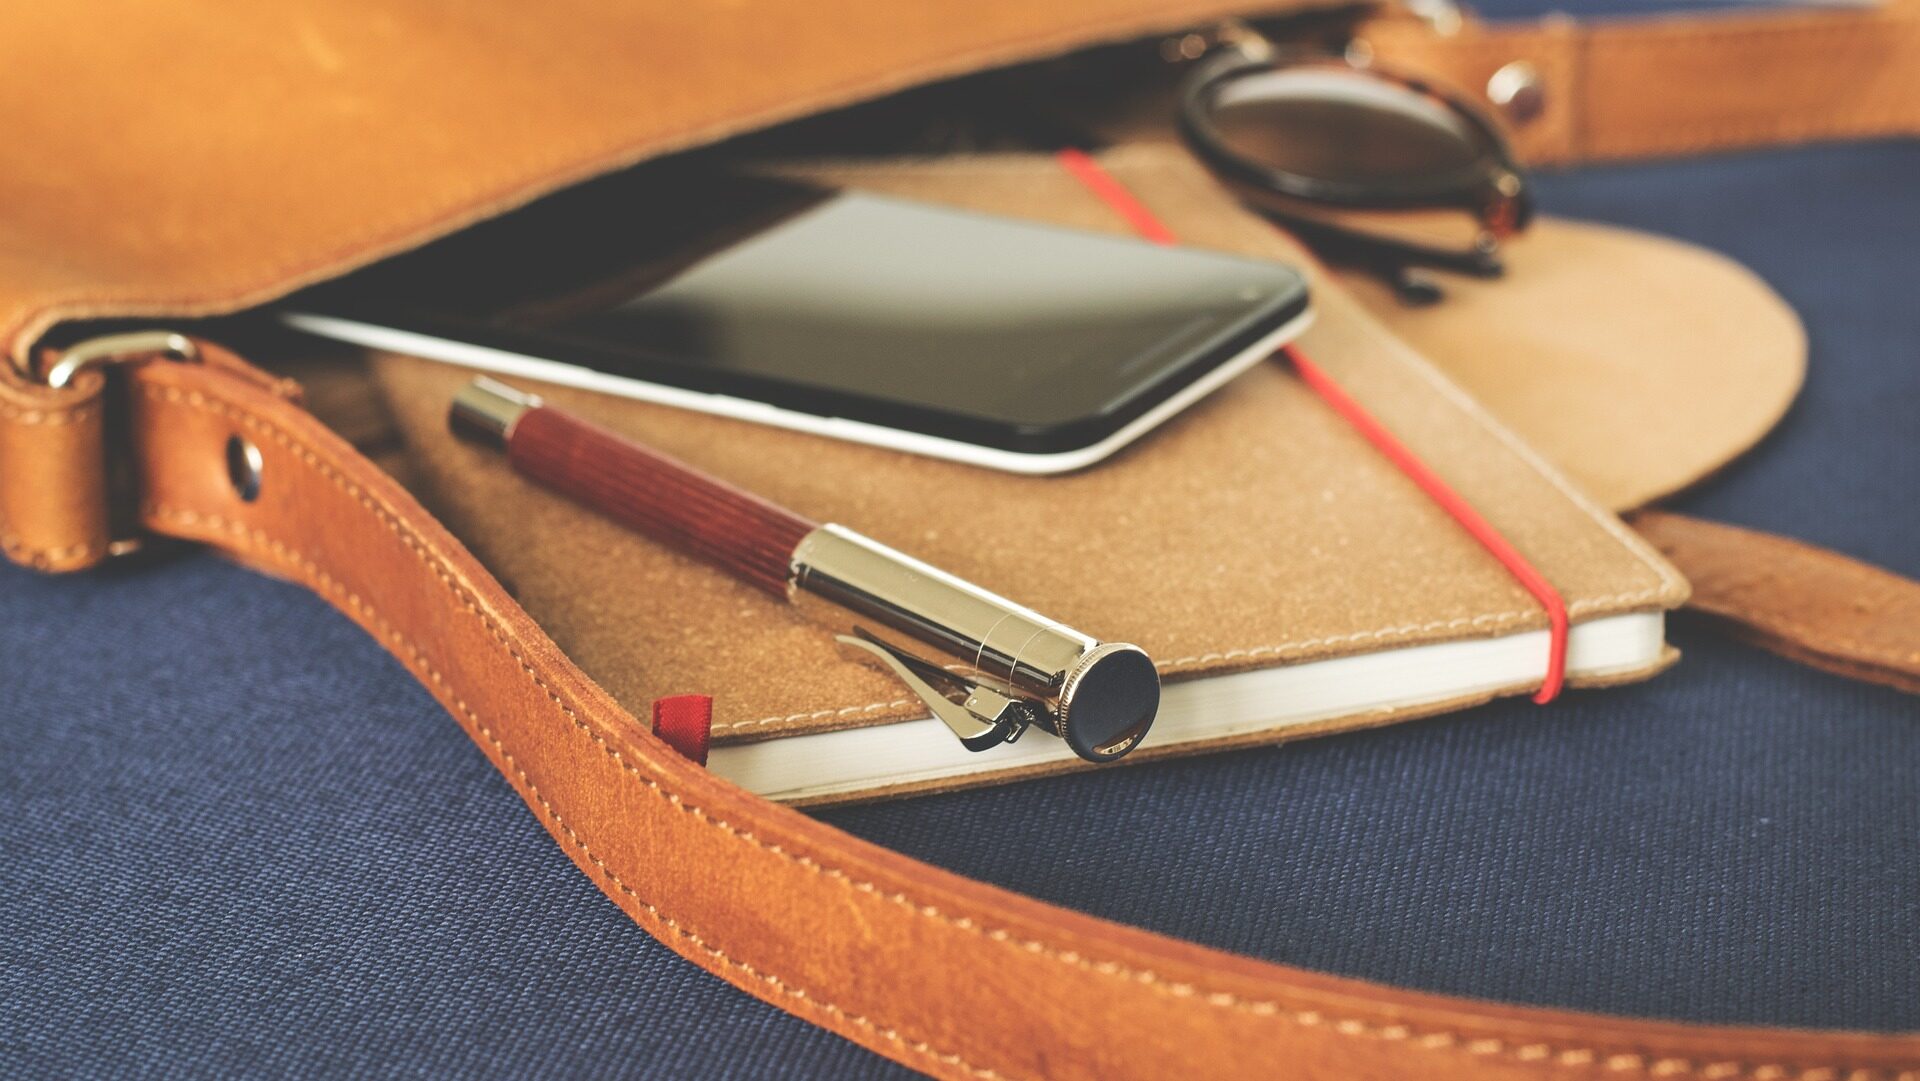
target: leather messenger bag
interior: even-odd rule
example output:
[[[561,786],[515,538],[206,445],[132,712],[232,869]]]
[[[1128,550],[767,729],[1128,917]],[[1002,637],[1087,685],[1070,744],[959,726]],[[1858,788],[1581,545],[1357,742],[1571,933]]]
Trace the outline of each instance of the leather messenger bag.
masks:
[[[0,117],[10,135],[0,196],[0,540],[9,559],[53,573],[94,567],[142,536],[180,537],[303,584],[363,627],[410,670],[484,751],[580,870],[637,923],[687,959],[752,995],[910,1067],[947,1078],[1341,1077],[1920,1079],[1920,1036],[1693,1025],[1498,1004],[1412,991],[1240,957],[1068,911],[923,864],[746,793],[671,750],[569,660],[450,532],[398,484],[302,407],[298,388],[209,342],[154,330],[186,318],[235,312],[420,244],[569,184],[653,157],[941,77],[1172,30],[1245,9],[1219,0],[977,0],[956,11],[877,0],[446,5],[435,3],[235,5],[190,1],[129,6],[84,0],[15,6],[0,45]],[[1378,47],[1473,84],[1514,56],[1532,57],[1553,92],[1548,120],[1522,141],[1536,157],[1568,160],[1796,138],[1920,131],[1915,7],[1902,4],[1812,16],[1752,16],[1716,46],[1692,28],[1645,48],[1556,24],[1515,39],[1469,30],[1443,43],[1396,19],[1383,25]],[[1694,110],[1683,138],[1632,91],[1655,48],[1722,58],[1726,43],[1796,64],[1807,17],[1875,63],[1872,100],[1815,101],[1820,81],[1771,90],[1808,106],[1791,114],[1716,95],[1725,66],[1696,67],[1676,109]],[[235,491],[226,450],[237,437],[258,450],[259,499]]]

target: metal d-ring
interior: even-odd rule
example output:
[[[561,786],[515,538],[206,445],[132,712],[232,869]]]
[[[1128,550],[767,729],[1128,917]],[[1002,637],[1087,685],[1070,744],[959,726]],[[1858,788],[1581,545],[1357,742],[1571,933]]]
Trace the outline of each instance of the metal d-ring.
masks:
[[[65,389],[80,372],[91,367],[158,356],[189,362],[198,359],[199,349],[192,339],[173,331],[144,331],[101,336],[83,341],[66,349],[46,372],[44,383],[54,389]]]

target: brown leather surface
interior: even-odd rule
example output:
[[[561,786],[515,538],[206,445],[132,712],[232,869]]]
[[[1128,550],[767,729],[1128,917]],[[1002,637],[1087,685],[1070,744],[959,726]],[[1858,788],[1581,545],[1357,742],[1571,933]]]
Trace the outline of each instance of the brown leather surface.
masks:
[[[1823,139],[1869,138],[1920,134],[1920,1],[1886,0],[1878,3],[1744,13],[1585,21],[1557,18],[1534,22],[1484,24],[1469,20],[1452,35],[1437,34],[1423,21],[1402,13],[1370,23],[1362,34],[1382,63],[1435,78],[1482,102],[1490,76],[1512,62],[1526,61],[1537,71],[1544,94],[1542,111],[1526,122],[1510,125],[1518,153],[1530,164],[1548,164],[1695,153]]]
[[[92,565],[105,557],[110,540],[102,392],[105,381],[99,372],[82,373],[68,393],[58,395],[20,380],[9,365],[0,365],[0,462],[9,468],[0,483],[0,547],[9,560],[47,571],[69,571]]]
[[[0,39],[0,114],[17,134],[0,186],[10,243],[0,247],[0,335],[17,358],[47,326],[63,318],[188,315],[242,308],[509,208],[554,188],[655,154],[933,77],[1201,20],[1237,6],[1210,0],[1086,0],[1044,6],[997,1],[969,7],[966,20],[935,19],[869,0],[833,0],[845,9],[709,0],[671,7],[570,0],[555,10],[485,7],[450,18],[426,3],[387,4],[376,18],[337,0],[317,0],[290,17],[257,11],[203,13],[190,3],[125,9],[93,1],[22,8],[15,33]],[[1759,401],[1730,427],[1660,427],[1670,440],[1694,440],[1678,452],[1644,456],[1659,473],[1632,481],[1639,495],[1684,484],[1680,463],[1705,469],[1746,447],[1772,406]],[[1620,399],[1643,388],[1627,379],[1572,417],[1504,416],[1532,438],[1610,432],[1606,418],[1647,408]],[[1696,20],[1666,30],[1706,52],[1721,33]],[[1732,84],[1722,69],[1681,66],[1691,91]],[[1518,356],[1519,380],[1467,379],[1484,396],[1504,381],[1521,387],[1540,366]],[[72,72],[141,71],[140,79],[71,78]],[[1543,312],[1581,297],[1546,289]],[[24,535],[13,539],[20,551],[56,549]],[[1730,273],[1708,278],[1728,302]],[[1750,33],[1737,21],[1725,33],[1738,43]],[[1474,50],[1433,53],[1438,65]],[[1684,414],[1677,396],[1658,408]],[[1446,43],[1479,40],[1472,29]],[[1766,306],[1758,290],[1742,304]],[[155,54],[183,61],[151,66]]]
[[[306,584],[361,624],[415,673],[485,751],[578,865],[622,910],[678,952],[744,990],[908,1065],[947,1078],[1336,1077],[1894,1079],[1920,1078],[1920,1037],[1694,1026],[1490,1004],[1409,992],[1232,956],[1038,903],[910,860],[743,793],[673,752],[570,663],[475,560],[405,492],[281,393],[221,366],[147,363],[128,374],[132,447],[145,523],[157,532],[207,543]],[[236,434],[258,445],[265,465],[259,499],[245,503],[228,482],[224,446]],[[61,448],[33,443],[4,459],[5,483],[60,464]],[[21,394],[43,409],[93,397],[86,389]]]
[[[549,400],[821,521],[841,522],[1099,636],[1139,643],[1173,679],[1545,626],[1544,612],[1499,565],[1279,363],[1261,365],[1111,460],[1068,476],[1029,478],[566,388],[538,388]],[[669,692],[714,693],[716,744],[922,717],[926,710],[889,677],[842,659],[830,636],[777,601],[525,481],[493,453],[449,434],[446,405],[471,373],[451,366],[394,356],[375,362],[392,410],[419,466],[428,505],[515,589],[517,599],[576,662],[633,709]],[[1685,585],[1606,512],[1585,500],[1324,278],[1314,282],[1317,316],[1302,346],[1515,541],[1561,590],[1576,621],[1678,605]],[[1128,224],[1050,157],[1008,156],[813,167],[815,179],[1090,229],[1125,232]],[[1239,205],[1182,152],[1147,147],[1106,155],[1105,166],[1190,244],[1285,260],[1299,249]],[[1317,730],[1382,723],[1365,714]]]
[[[1447,293],[1444,302],[1422,308],[1401,303],[1375,275],[1342,273],[1339,280],[1377,321],[1428,358],[1605,506],[1619,511],[1645,505],[1697,482],[1757,443],[1791,406],[1804,378],[1808,342],[1798,318],[1782,298],[1750,271],[1726,257],[1677,240],[1609,226],[1544,218],[1502,247],[1509,271],[1496,280],[1437,274]]]
[[[1686,570],[1695,592],[1689,606],[1724,620],[1739,634],[1778,654],[1852,678],[1885,684],[1912,693],[1920,693],[1920,583],[1832,551],[1774,535],[1650,509],[1632,517],[1634,527]]]
[[[1374,316],[1434,362],[1595,497],[1619,512],[1646,506],[1716,470],[1770,430],[1791,402],[1804,372],[1806,341],[1796,317],[1761,282],[1723,257],[1649,236],[1548,218],[1509,247],[1510,274],[1495,283],[1449,276],[1447,302],[1428,308],[1407,308],[1373,277],[1347,273],[1341,280]],[[1920,583],[1781,537],[1646,510],[1631,519],[1694,586],[1688,608],[1716,615],[1753,643],[1794,661],[1915,692],[1919,618]],[[1553,313],[1550,333],[1536,324],[1542,312]],[[1693,437],[1700,427],[1723,435],[1712,441]],[[1697,302],[1672,305],[1678,294]]]
[[[0,119],[7,133],[7,164],[0,172],[0,347],[18,359],[49,326],[64,319],[194,315],[238,310],[418,243],[556,188],[638,160],[948,75],[1050,54],[1092,42],[1150,34],[1242,9],[1282,9],[1304,0],[1051,0],[972,0],[961,19],[944,7],[865,0],[681,0],[640,4],[598,0],[463,5],[401,0],[372,7],[349,0],[308,0],[293,7],[188,1],[148,4],[74,0],[13,4],[0,46]]]
[[[1407,992],[1241,959],[1046,906],[905,859],[748,796],[676,756],[567,661],[474,559],[400,488],[282,395],[221,365],[145,364],[130,379],[131,430],[148,526],[205,542],[309,585],[373,633],[449,708],[583,870],[627,913],[674,949],[749,992],[930,1074],[977,1078],[1210,1076],[1920,1079],[1920,1037],[1681,1026],[1485,1004]],[[848,2],[847,8],[712,2],[641,10],[582,2],[532,8],[309,4],[302,12],[210,5],[21,4],[0,47],[0,103],[12,154],[0,180],[9,243],[0,246],[0,330],[16,358],[57,319],[230,311],[629,160],[938,74],[1199,18],[1228,4],[973,4],[966,24],[910,6]],[[54,570],[95,562],[106,540],[100,383],[57,392],[25,385],[0,368],[0,515],[8,555]],[[225,443],[238,434],[260,445],[267,468],[259,501],[240,502],[226,479]],[[1685,142],[1669,135],[1580,143],[1583,149]],[[1871,129],[1824,97],[1835,132]],[[1101,1024],[1086,1024],[1085,1003],[1101,1004]]]

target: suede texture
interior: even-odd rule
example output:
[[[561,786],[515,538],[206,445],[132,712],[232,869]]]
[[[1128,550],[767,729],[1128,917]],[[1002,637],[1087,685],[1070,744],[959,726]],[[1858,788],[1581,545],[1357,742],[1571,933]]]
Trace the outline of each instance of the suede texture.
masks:
[[[1106,464],[1065,477],[1025,478],[589,393],[541,387],[548,399],[819,520],[841,522],[1090,632],[1142,645],[1171,679],[1545,626],[1545,614],[1509,575],[1280,362],[1260,366]],[[632,709],[666,693],[715,693],[715,741],[765,738],[925,715],[886,677],[843,660],[826,631],[735,581],[516,477],[498,454],[449,434],[445,405],[470,372],[395,355],[376,365],[432,506],[493,567],[563,648]],[[1368,317],[1333,281],[1316,281],[1317,320],[1300,345],[1518,544],[1561,590],[1576,620],[1673,606],[1685,598],[1684,582],[1657,555]],[[1108,231],[1126,228],[1112,210],[1047,157],[813,169],[814,177]],[[1151,149],[1110,155],[1108,166],[1182,237],[1196,244],[1279,259],[1299,253],[1180,156]]]
[[[711,978],[645,933],[590,885],[442,708],[373,640],[306,591],[203,556],[58,579],[0,567],[0,643],[18,662],[0,688],[0,839],[8,858],[0,921],[11,932],[0,971],[0,1075],[26,1077],[391,1078],[897,1078],[910,1072]],[[1883,1030],[1920,1030],[1920,855],[1911,780],[1920,769],[1920,730],[1912,697],[1800,668],[1688,620],[1675,630],[1687,659],[1666,678],[1569,699],[1549,711],[1512,701],[1426,722],[1290,745],[830,812],[827,821],[947,867],[1119,920],[1257,956],[1456,994],[1675,1018]],[[1913,576],[1920,571],[1911,415],[1920,373],[1909,361],[1920,327],[1904,278],[1920,223],[1900,213],[1920,177],[1920,146],[1886,144],[1590,170],[1545,180],[1552,209],[1672,233],[1725,249],[1768,276],[1806,317],[1814,347],[1807,392],[1773,439],[1672,505],[1824,544]],[[1068,852],[1033,823],[1077,814],[1123,815],[1128,826]],[[1811,190],[1845,190],[1849,198],[1806,204]]]

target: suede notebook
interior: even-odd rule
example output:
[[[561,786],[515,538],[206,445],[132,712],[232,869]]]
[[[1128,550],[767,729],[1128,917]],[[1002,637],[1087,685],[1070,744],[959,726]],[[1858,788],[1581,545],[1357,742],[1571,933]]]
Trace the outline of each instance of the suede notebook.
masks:
[[[1156,658],[1168,687],[1160,723],[1129,762],[1414,718],[1538,686],[1547,664],[1546,614],[1510,574],[1279,361],[1261,365],[1114,458],[1073,476],[1027,478],[585,392],[527,384],[555,404],[635,437],[818,520],[840,522],[1102,638],[1136,642]],[[516,476],[497,454],[460,442],[446,432],[446,403],[471,373],[440,363],[389,354],[378,359],[379,376],[409,447],[422,495],[581,666],[637,713],[662,694],[705,693],[715,696],[712,769],[770,797],[812,803],[910,793],[1088,767],[1044,735],[974,755],[959,749],[897,683],[840,653],[829,633],[729,577],[618,527]],[[1335,283],[1315,278],[1318,318],[1301,347],[1509,538],[1562,593],[1573,619],[1568,681],[1576,688],[1645,677],[1670,663],[1661,614],[1685,600],[1687,585],[1656,553],[1361,310]],[[1048,158],[999,158],[807,168],[815,179],[1086,228],[1125,231],[1119,215]],[[1293,262],[1299,249],[1239,207],[1191,164],[1161,154],[1119,155],[1106,165],[1188,244]]]

